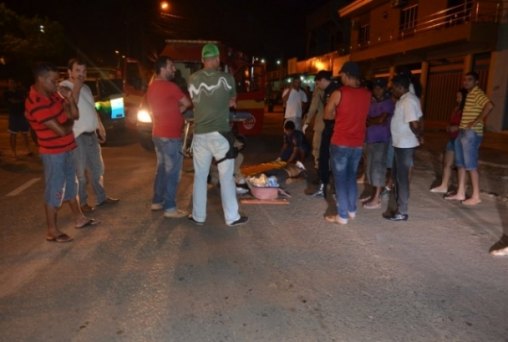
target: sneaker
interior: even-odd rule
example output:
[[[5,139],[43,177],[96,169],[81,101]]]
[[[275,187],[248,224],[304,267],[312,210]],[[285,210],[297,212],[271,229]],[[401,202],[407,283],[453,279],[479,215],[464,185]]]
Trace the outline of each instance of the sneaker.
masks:
[[[239,195],[243,195],[248,193],[249,191],[248,189],[241,187],[237,186],[236,189],[236,193]]]
[[[328,215],[324,217],[327,222],[344,225],[348,223],[348,219],[341,218],[339,215]]]
[[[189,213],[187,211],[179,209],[174,209],[170,210],[165,210],[164,215],[164,217],[169,218],[182,218],[188,216]]]
[[[97,207],[99,207],[113,204],[117,204],[119,201],[119,199],[118,198],[106,197],[106,199],[100,203],[97,204]]]
[[[355,219],[356,217],[356,211],[354,212],[348,212],[348,215],[350,219]]]
[[[189,214],[187,217],[189,221],[190,221],[197,225],[204,225],[204,222],[198,221],[193,218],[192,214]]]
[[[322,183],[321,183],[317,191],[310,195],[313,197],[325,197],[325,185]]]
[[[151,206],[151,210],[154,211],[162,210],[163,208],[163,207],[162,203],[152,203]]]
[[[248,217],[246,216],[239,216],[241,217],[237,220],[229,224],[226,225],[230,226],[237,226],[245,224],[248,222]]]

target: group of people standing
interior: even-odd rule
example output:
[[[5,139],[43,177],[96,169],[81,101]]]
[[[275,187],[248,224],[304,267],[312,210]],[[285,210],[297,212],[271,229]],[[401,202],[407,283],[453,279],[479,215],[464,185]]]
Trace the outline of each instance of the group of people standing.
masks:
[[[325,196],[332,172],[335,187],[337,214],[324,217],[331,223],[346,224],[357,216],[357,173],[364,146],[366,146],[366,176],[374,191],[362,201],[366,209],[381,208],[380,193],[385,184],[387,168],[391,168],[395,182],[396,210],[382,214],[385,218],[394,221],[408,221],[409,186],[414,150],[423,142],[421,120],[423,116],[419,99],[415,94],[410,73],[399,73],[391,80],[392,94],[388,94],[386,81],[378,78],[372,82],[372,92],[362,84],[360,68],[355,62],[346,62],[340,72],[340,84],[332,79],[331,71],[321,71],[315,76],[316,86],[303,131],[314,121],[313,153],[321,184],[314,196]],[[228,227],[248,223],[248,217],[240,215],[234,175],[235,165],[230,120],[230,108],[236,106],[236,91],[233,76],[220,70],[220,52],[216,44],[205,44],[202,49],[203,68],[190,76],[187,89],[180,88],[172,81],[177,69],[170,57],[159,57],[155,63],[155,77],[149,86],[145,99],[154,121],[152,134],[156,152],[157,162],[151,209],[155,211],[162,210],[165,218],[186,218],[196,224],[203,225],[207,217],[207,179],[213,159],[217,165],[224,219]],[[69,242],[72,238],[58,230],[56,221],[58,209],[64,201],[68,201],[75,217],[75,228],[81,228],[99,223],[83,214],[95,210],[89,203],[86,188],[88,175],[93,187],[98,206],[117,203],[118,199],[106,196],[103,185],[104,166],[99,143],[106,141],[106,133],[94,106],[93,96],[85,83],[87,65],[78,59],[72,59],[68,66],[69,78],[59,84],[57,70],[51,64],[41,63],[34,68],[35,81],[25,102],[26,116],[37,137],[46,179],[45,204],[48,227],[46,240],[57,242]],[[461,200],[466,206],[480,203],[477,167],[478,151],[481,141],[484,120],[493,107],[492,103],[478,87],[478,74],[468,73],[464,77],[459,120],[456,112],[449,132],[459,133],[447,149],[454,151],[456,165],[459,171],[458,193],[445,197],[450,200]],[[194,174],[192,213],[177,206],[177,192],[183,160],[181,134],[184,123],[183,113],[192,106],[194,114],[193,158]],[[308,100],[296,83],[284,96],[287,105],[285,129],[292,132],[302,130],[302,103]],[[473,188],[472,196],[466,200],[465,185],[465,172],[470,171]],[[442,184],[430,191],[441,192],[447,191],[449,172],[444,175]],[[305,157],[291,152],[286,158],[295,162]],[[450,157],[448,153],[445,158],[448,169]]]
[[[68,79],[59,83],[60,76],[56,67],[49,63],[39,63],[33,68],[34,83],[31,87],[25,102],[25,115],[37,138],[39,153],[44,166],[45,186],[44,200],[47,225],[46,240],[52,242],[71,242],[73,238],[59,230],[57,224],[57,213],[63,202],[68,202],[74,216],[75,228],[79,229],[98,224],[98,221],[85,215],[100,207],[117,203],[119,199],[106,196],[103,183],[104,167],[100,144],[106,140],[106,133],[96,109],[92,92],[85,82],[87,69],[85,61],[73,57],[68,64]],[[88,204],[87,184],[90,180],[97,202],[95,206]]]
[[[176,72],[176,68],[171,58],[162,56],[155,63],[156,78],[149,86],[146,99],[153,117],[153,127],[152,134],[157,157],[157,168],[151,210],[164,210],[164,216],[168,218],[177,218],[186,217],[195,224],[203,226],[207,217],[207,181],[213,158],[217,165],[219,176],[221,198],[225,222],[229,227],[248,223],[248,217],[240,215],[236,192],[236,187],[234,175],[235,165],[234,155],[229,152],[234,148],[230,122],[230,107],[236,107],[236,90],[233,76],[220,70],[220,51],[216,44],[208,43],[203,46],[201,55],[203,68],[190,76],[187,89],[181,89],[172,81]],[[194,132],[192,145],[194,173],[192,213],[177,207],[176,196],[183,161],[181,151],[182,143],[181,134],[184,121],[182,113],[193,105]]]
[[[340,86],[332,80],[330,71],[319,71],[315,77],[316,87],[303,127],[303,131],[314,121],[314,130],[312,151],[319,175],[320,185],[314,196],[326,196],[331,170],[335,187],[337,214],[324,217],[329,222],[343,224],[356,217],[358,197],[357,190],[357,170],[365,148],[365,175],[373,191],[359,199],[365,209],[381,209],[381,194],[387,182],[387,170],[391,170],[390,177],[394,179],[396,207],[383,212],[383,217],[392,221],[408,221],[409,188],[415,148],[423,143],[422,112],[419,98],[415,93],[415,83],[410,72],[403,69],[391,79],[391,95],[385,79],[373,79],[370,92],[362,83],[359,65],[353,62],[346,62],[340,72]],[[474,71],[464,75],[463,86],[458,95],[458,105],[452,116],[449,130],[451,137],[444,159],[443,183],[430,190],[434,193],[448,193],[445,199],[462,201],[465,206],[473,206],[480,203],[479,177],[477,169],[479,148],[482,138],[484,120],[494,106],[478,86],[479,77]],[[453,163],[458,168],[458,189],[454,195],[447,192]],[[473,191],[470,197],[466,198],[465,186],[466,172],[470,172]]]

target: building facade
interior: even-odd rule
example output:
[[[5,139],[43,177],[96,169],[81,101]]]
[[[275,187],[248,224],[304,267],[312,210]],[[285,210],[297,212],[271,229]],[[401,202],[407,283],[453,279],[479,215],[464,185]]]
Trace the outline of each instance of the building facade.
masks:
[[[487,128],[493,131],[508,130],[507,98],[508,90],[508,38],[507,30],[508,1],[482,0],[438,0],[428,1],[406,0],[356,0],[339,10],[339,16],[351,22],[351,31],[350,60],[359,62],[368,77],[392,77],[397,66],[406,66],[420,76],[423,88],[422,103],[426,121],[447,122],[455,101],[455,95],[460,86],[463,73],[474,70],[480,74],[480,86],[484,89],[495,104],[495,108],[487,120]]]
[[[420,77],[423,88],[422,103],[425,121],[445,125],[455,104],[455,94],[461,86],[462,77],[466,72],[475,71],[480,74],[480,85],[496,105],[485,124],[488,130],[495,131],[508,130],[508,0],[353,0],[338,8],[338,1],[332,1],[314,14],[310,15],[308,21],[308,59],[299,61],[295,58],[287,61],[287,74],[314,73],[321,69],[331,70],[336,75],[345,61],[351,60],[360,63],[366,78],[380,77],[391,78],[397,67],[404,66]],[[336,45],[328,53],[314,54],[330,44],[343,25],[350,25],[349,47],[344,47],[345,39],[340,38]],[[330,25],[330,19],[325,13],[336,7],[335,13],[342,24],[333,26],[335,31],[325,34],[323,29]]]

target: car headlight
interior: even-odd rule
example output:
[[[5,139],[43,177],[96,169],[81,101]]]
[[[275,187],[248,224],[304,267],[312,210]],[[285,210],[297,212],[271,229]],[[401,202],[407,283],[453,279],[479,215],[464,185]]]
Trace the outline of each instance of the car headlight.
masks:
[[[137,114],[137,120],[142,123],[152,123],[152,119],[151,116],[148,111],[143,109],[144,110],[139,110]]]

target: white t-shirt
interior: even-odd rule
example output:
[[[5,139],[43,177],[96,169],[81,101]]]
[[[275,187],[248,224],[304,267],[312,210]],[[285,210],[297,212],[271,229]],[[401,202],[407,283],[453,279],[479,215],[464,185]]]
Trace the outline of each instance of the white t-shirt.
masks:
[[[79,112],[79,120],[74,121],[73,128],[73,133],[76,138],[84,132],[94,132],[98,127],[98,119],[94,100],[93,95],[89,87],[84,83],[81,89],[80,88],[79,99],[77,105]],[[69,80],[65,80],[60,83],[60,85],[73,89],[73,83]]]
[[[399,148],[411,148],[419,146],[418,140],[414,133],[411,131],[409,123],[414,121],[418,121],[423,114],[421,110],[420,101],[414,94],[407,92],[396,102],[394,114],[391,120],[391,133],[393,146]]]
[[[302,103],[306,103],[308,101],[306,93],[302,89],[296,90],[291,88],[288,99],[286,105],[285,118],[302,118]],[[288,90],[286,88],[285,94]]]

